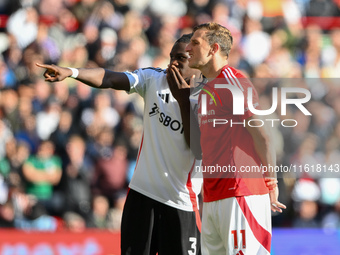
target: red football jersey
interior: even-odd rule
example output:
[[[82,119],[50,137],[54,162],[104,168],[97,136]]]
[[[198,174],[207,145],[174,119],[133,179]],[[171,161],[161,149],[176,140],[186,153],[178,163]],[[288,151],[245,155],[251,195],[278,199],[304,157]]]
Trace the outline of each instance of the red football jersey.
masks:
[[[204,202],[210,202],[230,197],[265,194],[269,192],[265,184],[261,168],[261,161],[255,150],[253,140],[245,125],[248,118],[254,114],[249,110],[247,101],[248,88],[252,88],[252,104],[254,108],[258,108],[258,95],[252,83],[242,74],[237,70],[227,65],[222,70],[219,76],[205,85],[201,91],[199,97],[199,101],[198,116],[201,134],[202,158],[202,165],[201,169],[204,177]],[[216,88],[215,84],[226,84],[234,86],[243,93],[244,101],[242,101],[242,97],[234,97],[230,89],[224,88]],[[244,103],[244,114],[240,115],[233,114],[233,108],[234,99],[239,100],[237,103]],[[204,94],[206,99],[206,106],[202,106],[202,98]],[[202,114],[202,107],[206,107],[206,114]],[[259,123],[251,123],[254,125],[259,125]]]

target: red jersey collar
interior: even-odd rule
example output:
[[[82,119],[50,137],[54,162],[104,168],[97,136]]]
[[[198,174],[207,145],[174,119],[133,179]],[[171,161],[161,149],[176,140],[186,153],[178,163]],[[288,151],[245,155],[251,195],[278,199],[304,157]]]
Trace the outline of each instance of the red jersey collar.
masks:
[[[221,78],[224,78],[224,74],[221,72],[230,66],[228,64],[224,66],[221,70],[221,71],[217,77],[210,81],[206,83],[206,85],[211,86],[212,86],[217,82],[215,81]]]

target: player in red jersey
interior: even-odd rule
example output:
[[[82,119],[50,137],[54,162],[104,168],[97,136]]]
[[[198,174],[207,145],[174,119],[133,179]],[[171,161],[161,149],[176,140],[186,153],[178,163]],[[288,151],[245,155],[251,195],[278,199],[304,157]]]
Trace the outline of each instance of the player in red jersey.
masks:
[[[242,97],[247,99],[248,88],[252,91],[250,95],[253,108],[258,108],[258,96],[254,87],[239,71],[228,65],[228,57],[232,44],[232,37],[230,31],[217,23],[207,23],[195,27],[193,36],[186,49],[189,54],[189,66],[200,70],[207,80],[199,95],[198,119],[202,154],[202,170],[204,178],[203,191],[204,197],[202,225],[202,254],[270,254],[271,238],[271,214],[270,210],[282,212],[281,208],[287,208],[278,201],[278,190],[275,172],[268,172],[264,174],[261,170],[265,167],[275,166],[276,160],[275,151],[269,135],[265,126],[247,124],[257,119],[250,110],[246,100],[242,101]],[[234,107],[240,104],[240,100],[245,108],[243,114],[234,114]],[[177,82],[181,80],[175,67],[172,67],[172,78]],[[269,188],[265,183],[269,180]]]

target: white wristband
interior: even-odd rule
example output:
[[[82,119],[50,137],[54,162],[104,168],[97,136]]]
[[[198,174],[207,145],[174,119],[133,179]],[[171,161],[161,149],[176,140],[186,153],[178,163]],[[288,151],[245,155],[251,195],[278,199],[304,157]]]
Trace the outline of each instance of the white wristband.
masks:
[[[79,70],[75,68],[66,67],[72,71],[72,75],[69,77],[73,78],[77,78],[79,74]]]

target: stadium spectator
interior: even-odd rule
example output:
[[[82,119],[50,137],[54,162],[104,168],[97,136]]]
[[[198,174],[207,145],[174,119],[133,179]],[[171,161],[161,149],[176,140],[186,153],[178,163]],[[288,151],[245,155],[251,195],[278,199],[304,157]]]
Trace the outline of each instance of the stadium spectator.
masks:
[[[340,228],[340,200],[338,200],[335,204],[333,210],[330,211],[322,218],[322,222],[321,222],[323,229],[330,231],[335,231]]]
[[[26,182],[26,190],[27,194],[33,195],[38,201],[44,205],[48,213],[52,213],[59,206],[55,204],[56,201],[52,199],[53,197],[53,187],[59,183],[61,178],[62,173],[61,166],[61,162],[60,158],[54,155],[54,146],[52,142],[48,141],[42,141],[38,148],[38,150],[36,154],[29,157],[23,166],[23,176]]]
[[[29,7],[27,8],[23,8],[18,10],[13,14],[10,17],[7,24],[7,29],[10,34],[14,35],[18,46],[22,49],[26,48],[30,44],[36,40],[38,32],[38,14],[37,10],[33,7]]]
[[[97,194],[105,196],[109,200],[110,204],[115,207],[117,203],[121,203],[120,200],[125,201],[126,198],[127,186],[126,178],[128,166],[127,153],[127,148],[123,145],[118,144],[106,151],[102,151],[96,163],[95,170],[93,175],[92,182],[93,187],[92,190],[93,194]],[[105,139],[104,133],[99,134]]]
[[[293,225],[293,227],[298,228],[317,228],[320,226],[317,219],[318,213],[318,207],[317,202],[313,201],[304,201],[300,202],[297,209],[298,211],[298,217],[294,220]]]
[[[27,231],[48,231],[53,232],[56,230],[57,226],[57,220],[53,217],[49,215],[48,214],[44,206],[31,197],[28,198],[29,201],[24,209],[23,217],[16,217],[14,220],[14,224],[17,229],[19,229]]]
[[[11,201],[7,201],[6,203],[2,204],[0,204],[0,228],[13,228],[16,226],[14,225],[15,215],[13,205]]]
[[[1,119],[0,120],[0,158],[4,158],[6,154],[6,145],[9,140],[13,137],[13,133],[7,123]]]
[[[65,146],[66,152],[66,156],[63,167],[63,173],[59,184],[55,192],[55,195],[59,196],[63,204],[62,209],[59,213],[59,215],[66,211],[71,211],[81,215],[84,219],[89,218],[91,206],[91,193],[90,184],[94,169],[91,161],[86,154],[86,145],[84,139],[77,135],[71,135]]]
[[[17,93],[12,89],[7,89],[3,91],[3,95],[1,105],[2,110],[6,116],[6,118],[7,122],[10,127],[12,132],[15,133],[19,131],[19,129],[20,123],[17,121],[19,116],[18,106],[19,102],[19,98]]]
[[[80,215],[74,212],[66,212],[63,217],[63,220],[65,224],[65,229],[71,232],[76,233],[81,233],[85,231],[86,227],[86,222],[84,218]]]
[[[68,110],[63,110],[60,115],[60,119],[58,125],[58,126],[54,132],[50,135],[50,140],[54,143],[55,147],[55,151],[58,156],[64,161],[65,161],[66,157],[66,147],[71,137],[76,131],[73,130],[73,120],[72,113]]]
[[[97,195],[93,197],[92,202],[92,211],[89,220],[88,226],[94,228],[105,229],[109,229],[110,225],[110,219],[109,210],[110,208],[108,199],[106,197],[99,195]]]
[[[30,150],[29,146],[26,142],[17,140],[13,137],[6,143],[6,154],[0,161],[0,175],[8,188],[14,186],[22,186],[23,184],[22,167],[28,158],[30,154]],[[7,192],[3,191],[2,196],[7,196],[8,190],[7,188]],[[8,198],[6,197],[5,201]]]

